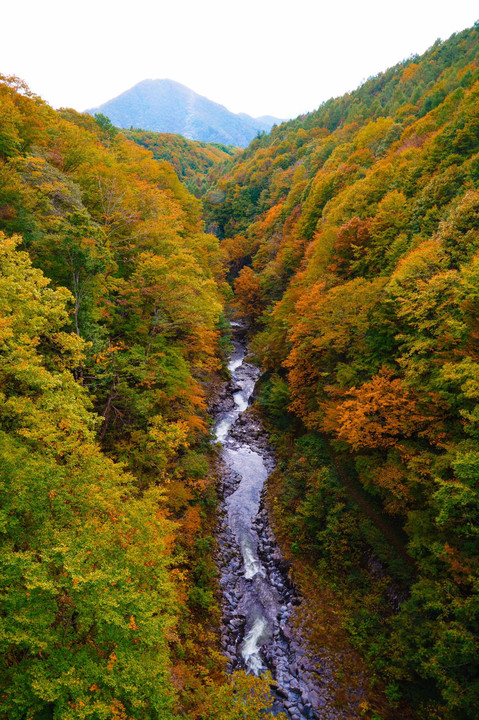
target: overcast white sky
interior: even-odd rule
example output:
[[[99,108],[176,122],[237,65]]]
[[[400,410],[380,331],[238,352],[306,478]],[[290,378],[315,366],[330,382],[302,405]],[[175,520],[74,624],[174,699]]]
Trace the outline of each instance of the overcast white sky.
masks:
[[[317,108],[321,102],[355,88],[365,79],[416,53],[422,53],[438,38],[446,39],[453,33],[473,25],[479,17],[479,1],[472,0],[317,0],[128,0],[4,0],[1,7],[0,73],[18,75],[54,107],[72,107],[80,111],[101,104],[146,78],[171,78],[235,112],[246,112],[255,116],[270,114],[285,119]]]

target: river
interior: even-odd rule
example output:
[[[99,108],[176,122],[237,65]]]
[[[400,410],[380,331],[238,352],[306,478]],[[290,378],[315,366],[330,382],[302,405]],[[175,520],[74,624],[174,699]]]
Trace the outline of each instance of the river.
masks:
[[[223,596],[222,643],[231,671],[243,668],[257,676],[268,669],[272,674],[274,703],[270,713],[284,712],[291,720],[333,719],[345,717],[334,707],[331,689],[332,670],[323,659],[308,652],[307,645],[290,619],[301,602],[289,578],[288,568],[275,540],[263,501],[264,485],[274,465],[274,457],[260,422],[248,409],[260,370],[246,360],[245,330],[240,323],[232,323],[234,334],[234,349],[227,364],[232,377],[226,392],[216,407],[215,435],[222,448],[223,472],[219,526],[217,535],[219,550],[217,559]]]

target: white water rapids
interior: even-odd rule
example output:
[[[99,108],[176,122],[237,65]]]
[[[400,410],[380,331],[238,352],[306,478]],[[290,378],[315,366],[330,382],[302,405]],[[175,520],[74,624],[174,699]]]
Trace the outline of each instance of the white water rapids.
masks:
[[[330,720],[344,720],[329,703],[328,714],[317,711],[327,705],[321,685],[330,671],[325,669],[321,657],[307,658],[304,642],[290,623],[291,614],[301,601],[290,582],[287,565],[278,547],[269,523],[268,513],[262,502],[262,492],[270,470],[274,467],[274,460],[260,420],[248,410],[259,373],[259,369],[245,360],[245,327],[232,322],[234,333],[234,350],[228,363],[231,379],[216,405],[215,437],[222,446],[221,454],[224,467],[221,485],[222,497],[219,516],[217,561],[223,597],[222,646],[228,661],[229,672],[243,667],[256,676],[269,669],[273,676],[271,713],[283,712],[292,720],[314,720],[320,717]]]
[[[243,575],[246,580],[252,580],[257,574],[265,576],[257,551],[257,537],[252,528],[252,520],[258,514],[261,492],[268,473],[262,456],[247,446],[233,447],[228,442],[229,432],[241,413],[247,409],[257,380],[258,370],[250,365],[246,374],[241,372],[245,355],[243,347],[238,347],[227,365],[237,389],[233,394],[235,408],[223,414],[216,424],[215,431],[217,441],[224,444],[223,458],[232,471],[242,478],[238,487],[226,500],[229,527],[233,532],[243,558]],[[246,635],[240,651],[246,666],[251,672],[258,674],[265,669],[260,656],[261,641],[269,636],[267,619],[255,603],[251,608],[251,626]]]

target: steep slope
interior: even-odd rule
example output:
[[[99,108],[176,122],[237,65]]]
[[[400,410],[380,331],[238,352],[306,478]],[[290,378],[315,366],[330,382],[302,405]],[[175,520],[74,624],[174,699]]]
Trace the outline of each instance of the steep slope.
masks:
[[[102,113],[109,117],[113,124],[122,128],[138,128],[160,132],[180,134],[187,138],[205,142],[244,147],[259,133],[270,130],[273,125],[282,121],[267,117],[256,119],[244,114],[233,114],[223,106],[212,101],[181,84],[168,79],[156,80],[144,80],[122,94],[96,108],[88,110],[89,114]]]
[[[207,197],[209,226],[223,238],[239,306],[256,326],[255,349],[267,373],[259,399],[273,426],[282,460],[272,499],[278,525],[294,556],[313,557],[318,587],[328,583],[339,592],[347,628],[386,682],[391,702],[407,697],[418,717],[475,719],[479,700],[479,595],[479,456],[477,452],[479,353],[477,322],[479,247],[479,28],[475,26],[371,79],[353,93],[324,103],[316,112],[287,123],[251,143]]]
[[[189,190],[199,197],[209,185],[208,177],[215,166],[220,165],[232,158],[240,150],[231,146],[188,140],[180,135],[176,135],[169,133],[159,133],[151,131],[133,130],[124,130],[125,136],[142,146],[150,150],[155,159],[169,162],[174,168],[180,180],[185,183]]]
[[[213,458],[209,445],[205,387],[219,366],[219,333],[224,285],[218,239],[204,233],[199,202],[183,187],[169,163],[155,161],[150,152],[125,138],[110,123],[71,111],[55,112],[16,78],[0,77],[0,497],[1,510],[0,565],[0,716],[5,718],[132,717],[144,720],[211,719],[219,716],[215,706],[250,705],[251,711],[232,710],[230,718],[256,718],[259,709],[269,704],[268,687],[260,678],[226,677],[211,622],[220,615],[214,597],[214,563],[209,553],[215,500]]]

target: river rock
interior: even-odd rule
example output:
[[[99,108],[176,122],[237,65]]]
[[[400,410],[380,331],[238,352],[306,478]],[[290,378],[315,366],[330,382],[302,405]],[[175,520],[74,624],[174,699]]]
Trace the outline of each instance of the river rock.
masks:
[[[270,524],[262,484],[274,466],[274,457],[258,415],[252,408],[239,412],[253,392],[259,369],[245,362],[240,366],[236,366],[245,352],[243,339],[244,327],[235,328],[236,333],[231,382],[225,382],[210,405],[226,435],[223,444],[222,456],[224,461],[219,486],[218,526],[216,559],[223,596],[223,615],[221,627],[221,643],[228,661],[227,672],[246,667],[250,670],[264,670],[266,662],[276,682],[272,687],[275,698],[272,712],[285,711],[290,720],[309,720],[320,717],[315,710],[329,706],[327,711],[321,710],[321,720],[343,720],[359,716],[358,703],[339,711],[334,708],[332,690],[333,669],[328,656],[306,658],[307,643],[299,630],[288,621],[293,609],[302,603],[289,577],[289,565],[280,551]],[[238,497],[238,517],[242,518],[246,507],[254,498],[255,508],[248,517],[249,525],[245,536],[240,536],[229,510]],[[237,538],[242,537],[243,549],[246,538],[250,538],[250,549],[261,570],[248,579],[244,578],[245,560]],[[245,462],[252,462],[251,468],[259,468],[261,476],[245,475],[245,466],[233,465],[231,458],[244,458]],[[254,653],[242,655],[250,642],[248,633],[255,627],[255,619],[263,617],[266,627],[258,626],[254,642],[250,643]],[[260,667],[250,663],[255,658],[262,663]],[[241,495],[243,486],[246,494]],[[229,430],[226,423],[231,421]]]

